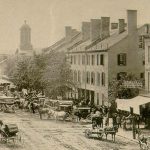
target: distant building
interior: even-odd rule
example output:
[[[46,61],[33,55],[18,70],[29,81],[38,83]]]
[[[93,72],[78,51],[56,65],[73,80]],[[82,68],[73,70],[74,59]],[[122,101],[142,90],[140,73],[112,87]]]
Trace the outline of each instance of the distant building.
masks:
[[[74,95],[77,99],[83,97],[87,99],[92,103],[99,105],[107,105],[108,103],[109,95],[108,90],[109,84],[114,78],[121,79],[122,75],[126,75],[130,73],[134,74],[138,79],[144,78],[144,41],[142,37],[149,32],[149,25],[143,25],[138,28],[137,25],[137,10],[127,10],[127,25],[124,19],[119,19],[119,23],[117,24],[110,30],[110,17],[101,17],[101,19],[93,19],[89,22],[82,22],[82,31],[74,33],[71,27],[66,27],[66,36],[59,41],[55,44],[43,50],[47,53],[53,50],[56,51],[62,51],[67,52],[72,71],[73,71],[73,77],[74,81],[78,82],[78,92]]]
[[[30,26],[26,23],[26,20],[22,26],[21,25],[20,32],[20,48],[16,50],[16,54],[19,54],[19,56],[23,56],[21,55],[26,56],[32,56],[33,54],[33,48],[31,42],[31,30]]]

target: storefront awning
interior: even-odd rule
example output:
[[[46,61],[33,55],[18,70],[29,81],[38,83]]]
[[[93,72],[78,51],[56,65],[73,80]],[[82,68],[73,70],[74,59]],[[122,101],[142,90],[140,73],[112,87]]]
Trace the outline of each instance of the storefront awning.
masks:
[[[11,84],[12,82],[2,79],[0,79],[0,84]]]
[[[137,97],[130,99],[118,99],[116,100],[117,104],[117,108],[121,110],[128,111],[130,111],[130,107],[134,108],[133,109],[133,112],[136,114],[140,114],[140,106],[145,104],[150,103],[150,97],[138,96]]]

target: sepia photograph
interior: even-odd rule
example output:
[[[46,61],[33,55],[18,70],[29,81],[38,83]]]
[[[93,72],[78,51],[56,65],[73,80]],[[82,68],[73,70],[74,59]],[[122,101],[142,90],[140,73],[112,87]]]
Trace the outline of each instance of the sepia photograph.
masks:
[[[0,0],[0,150],[150,150],[150,6],[150,0]]]

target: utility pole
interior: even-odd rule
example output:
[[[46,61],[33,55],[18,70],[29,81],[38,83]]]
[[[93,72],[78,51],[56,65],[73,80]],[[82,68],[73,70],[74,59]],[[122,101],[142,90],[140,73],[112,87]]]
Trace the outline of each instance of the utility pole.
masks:
[[[133,139],[136,139],[136,134],[135,130],[136,128],[135,123],[135,119],[133,111],[134,113],[134,111],[132,107],[130,107],[131,118],[132,122],[132,127]]]

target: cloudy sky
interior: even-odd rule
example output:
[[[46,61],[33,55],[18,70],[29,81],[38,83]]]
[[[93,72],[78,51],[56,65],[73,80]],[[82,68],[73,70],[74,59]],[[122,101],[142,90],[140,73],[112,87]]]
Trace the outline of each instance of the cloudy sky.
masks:
[[[150,23],[150,10],[149,8],[150,4],[150,0],[0,0],[0,53],[5,52],[9,52],[13,53],[19,45],[19,30],[21,26],[24,22],[25,19],[30,26],[32,30],[32,43],[34,48],[38,48],[45,47],[49,46],[64,36],[64,27],[69,25],[76,29],[80,30],[82,21],[88,21],[92,18],[99,18],[102,16],[107,16],[111,17],[111,21],[116,21],[120,18],[126,18],[126,9],[138,9],[138,24]]]

